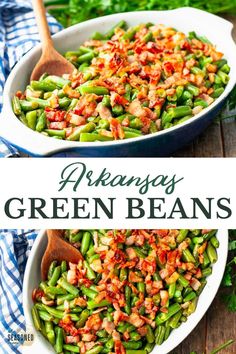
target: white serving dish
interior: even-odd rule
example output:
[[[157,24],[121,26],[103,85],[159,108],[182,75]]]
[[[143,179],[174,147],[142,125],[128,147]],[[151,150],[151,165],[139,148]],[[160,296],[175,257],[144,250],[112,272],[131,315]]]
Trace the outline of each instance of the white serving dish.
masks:
[[[172,152],[194,139],[213,119],[223,104],[236,82],[236,47],[231,34],[233,26],[230,22],[212,14],[193,8],[185,7],[168,11],[146,11],[115,14],[90,20],[70,27],[53,36],[54,43],[57,50],[62,53],[68,50],[75,50],[81,44],[90,37],[93,32],[100,31],[104,33],[122,19],[130,26],[148,22],[159,23],[176,28],[186,34],[191,31],[195,31],[199,35],[204,35],[215,45],[219,51],[223,52],[231,68],[230,79],[222,95],[213,102],[210,106],[194,117],[181,124],[160,132],[136,138],[103,143],[97,142],[84,143],[53,139],[33,131],[20,122],[12,111],[11,100],[17,90],[24,90],[29,81],[30,75],[41,53],[41,46],[38,45],[23,57],[21,61],[14,67],[6,83],[3,98],[4,103],[2,116],[0,120],[0,135],[21,150],[35,156],[48,156],[62,152],[67,156],[167,156]]]
[[[200,296],[196,310],[193,314],[189,316],[188,320],[172,332],[169,338],[160,346],[156,346],[152,352],[152,354],[167,354],[182,342],[196,326],[203,316],[211,304],[218,290],[223,276],[227,258],[228,250],[228,230],[218,230],[217,235],[220,242],[220,245],[217,251],[218,253],[218,261],[214,264],[212,274],[207,279],[207,284]],[[33,322],[31,316],[31,308],[33,304],[32,299],[32,292],[35,287],[37,287],[40,281],[40,268],[42,256],[47,244],[46,230],[41,230],[34,244],[29,257],[26,267],[23,284],[23,307],[26,321],[27,333],[33,333],[35,339],[32,345],[28,346],[22,346],[22,350],[23,354],[41,353],[46,354],[51,354],[55,353],[52,347],[41,334],[34,329]]]

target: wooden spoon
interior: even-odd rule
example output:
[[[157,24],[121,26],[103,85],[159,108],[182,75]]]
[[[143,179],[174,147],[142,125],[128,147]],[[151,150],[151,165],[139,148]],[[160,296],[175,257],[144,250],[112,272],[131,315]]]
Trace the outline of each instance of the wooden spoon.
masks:
[[[75,68],[74,66],[55,50],[49,29],[46,16],[46,12],[43,4],[43,0],[32,0],[33,7],[36,20],[39,31],[40,36],[42,45],[42,54],[40,59],[36,65],[31,75],[31,80],[38,80],[42,74],[47,73],[50,75],[56,75],[61,76],[64,74],[71,74]]]
[[[43,280],[47,279],[48,270],[50,265],[52,261],[56,260],[60,262],[64,260],[68,262],[77,263],[83,258],[82,254],[74,247],[63,239],[62,238],[64,234],[64,230],[47,230],[48,244],[41,263],[41,276]]]

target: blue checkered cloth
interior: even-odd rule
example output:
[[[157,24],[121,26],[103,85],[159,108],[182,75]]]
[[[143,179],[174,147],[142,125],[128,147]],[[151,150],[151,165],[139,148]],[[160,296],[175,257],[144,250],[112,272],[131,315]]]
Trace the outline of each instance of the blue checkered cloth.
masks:
[[[0,0],[0,113],[2,106],[2,97],[4,85],[8,75],[16,63],[20,60],[22,56],[35,46],[39,41],[39,37],[35,19],[32,9],[31,1],[27,0]],[[15,157],[19,156],[17,150],[9,145],[2,139],[0,139],[0,157]],[[62,26],[52,17],[48,15],[48,21],[52,35],[62,29]]]
[[[17,230],[0,230],[0,354],[21,353],[18,348],[21,344],[12,344],[8,338],[8,334],[17,334],[21,330],[25,330],[25,322],[22,304],[22,283],[26,262],[34,241],[37,236],[37,232],[34,230]]]

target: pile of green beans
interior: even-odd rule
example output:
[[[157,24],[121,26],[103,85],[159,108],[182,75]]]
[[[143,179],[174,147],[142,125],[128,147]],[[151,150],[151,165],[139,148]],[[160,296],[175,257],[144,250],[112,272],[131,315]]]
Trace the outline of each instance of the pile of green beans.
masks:
[[[153,24],[144,24],[126,29],[126,21],[121,21],[106,33],[94,33],[91,40],[80,46],[78,50],[65,52],[65,57],[76,66],[77,71],[74,75],[61,77],[45,74],[37,81],[31,81],[24,93],[18,92],[13,99],[13,111],[22,123],[33,130],[50,137],[72,141],[89,142],[100,142],[139,137],[145,134],[149,134],[181,124],[208,106],[218,97],[222,94],[229,80],[230,67],[222,56],[206,38],[197,36],[195,31],[184,37],[182,42],[169,45],[169,41],[176,36],[183,34],[172,28],[164,28],[159,32]],[[110,61],[115,60],[115,65],[122,63],[124,72],[117,73],[115,69],[112,77],[119,82],[118,92],[121,98],[114,104],[111,98],[113,88],[103,82],[110,79],[109,68],[101,69],[100,62],[105,56],[110,56]],[[84,97],[88,97],[89,107],[91,94],[95,95],[94,100],[95,106],[100,102],[111,113],[103,115],[96,111],[96,107],[87,115],[86,111],[80,110]],[[122,47],[121,54],[117,48],[116,57],[112,57],[114,53],[106,47],[107,43]],[[55,113],[54,118],[49,118],[47,108],[63,113],[63,119]],[[139,66],[134,76],[130,62]],[[168,45],[168,52],[163,49],[163,54],[158,53],[158,49]],[[169,85],[169,80],[176,73],[181,75],[178,79],[173,79]],[[138,109],[129,109],[134,100],[138,105]],[[84,117],[85,120],[71,118],[70,114]],[[151,74],[159,70],[160,76],[158,80]],[[146,53],[150,58],[144,63],[142,57]],[[107,63],[101,65],[110,65],[107,58]],[[137,79],[142,81],[137,85]],[[142,44],[141,54],[139,48]],[[212,56],[208,53],[213,51]]]
[[[127,354],[145,354],[151,352],[155,345],[160,346],[169,336],[172,331],[180,326],[196,309],[198,298],[206,284],[206,278],[212,273],[212,266],[217,260],[217,249],[219,245],[215,230],[168,230],[168,235],[162,234],[167,230],[107,230],[101,229],[97,230],[65,230],[65,239],[79,249],[84,258],[76,269],[85,270],[85,279],[70,284],[71,265],[64,261],[60,263],[55,260],[50,264],[47,281],[42,281],[33,293],[34,305],[32,309],[32,316],[35,327],[52,345],[57,353],[71,354],[81,352],[81,335],[83,340],[83,332],[93,334],[93,346],[85,351],[88,354],[116,352],[116,340],[113,336],[114,331],[109,331],[102,324],[106,320],[113,324],[122,346]],[[149,271],[130,265],[126,267],[124,265],[129,258],[127,250],[131,248],[136,253],[135,262],[148,260],[153,251],[154,241],[147,237],[154,234],[156,246],[165,240],[169,240],[169,250],[166,254],[167,258],[179,251],[181,256],[179,265],[175,265],[175,277],[171,282],[171,276],[163,279],[163,273],[168,261],[161,258],[161,254],[155,258],[155,272],[150,276],[153,282],[163,281],[163,285],[160,290],[152,295],[145,279]],[[125,317],[115,322],[116,303],[116,294],[112,299],[107,297],[97,301],[100,292],[98,288],[102,283],[106,265],[104,261],[104,252],[108,252],[109,247],[104,247],[110,238],[117,240],[117,249],[126,255],[126,260],[116,258],[112,272],[112,277],[122,285],[122,291],[125,301],[123,308],[120,304],[120,309]],[[142,319],[147,318],[143,323],[141,332],[139,323],[129,322],[134,312]],[[89,323],[94,315],[99,317],[100,325],[94,329]],[[197,278],[200,283],[196,291],[189,277],[190,273]],[[97,260],[101,260],[103,271],[96,272],[93,265]],[[130,271],[135,271],[136,276],[144,279],[131,282]],[[152,302],[154,314],[147,310],[145,299]],[[134,234],[137,238],[137,243],[126,245],[126,241],[130,239]],[[138,246],[138,241],[144,234],[146,239],[142,246]],[[168,297],[163,305],[162,295],[163,290]],[[86,301],[77,305],[78,298]],[[75,341],[68,341],[72,336]]]

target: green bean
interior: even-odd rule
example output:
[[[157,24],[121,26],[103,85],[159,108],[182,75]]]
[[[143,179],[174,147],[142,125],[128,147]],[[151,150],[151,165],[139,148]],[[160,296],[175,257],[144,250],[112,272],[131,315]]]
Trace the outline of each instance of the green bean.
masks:
[[[98,294],[98,292],[91,289],[84,287],[86,286],[81,286],[81,288],[80,288],[83,293],[83,294],[92,299],[96,299],[95,298]]]
[[[99,345],[94,346],[92,349],[91,349],[86,352],[86,354],[98,354],[102,351],[103,347]]]
[[[86,261],[84,261],[84,266],[86,270],[86,275],[89,280],[92,280],[96,278],[95,272],[93,270],[90,266],[88,262]]]
[[[174,282],[175,283],[171,283],[169,286],[168,292],[169,296],[169,299],[172,299],[174,296],[176,288],[176,283]]]
[[[87,85],[84,84],[80,86],[79,87],[78,89],[81,94],[82,95],[90,93],[93,93],[97,95],[105,95],[109,94],[109,90],[105,87],[101,86],[97,86]]]
[[[82,133],[88,133],[94,130],[96,126],[93,122],[90,122],[77,128],[67,139],[70,141],[75,141],[80,139],[81,132]]]
[[[155,331],[155,335],[156,337],[155,342],[157,345],[161,345],[163,343],[165,334],[165,326],[159,325],[157,328],[156,333]]]
[[[156,320],[156,324],[157,326],[165,322],[166,321],[181,309],[181,306],[178,304],[176,303],[170,306],[169,305],[168,312],[166,313],[161,313],[157,315]]]
[[[182,311],[177,312],[170,320],[169,325],[169,326],[174,329],[175,327],[176,329],[178,325],[181,317],[182,315]]]
[[[34,109],[33,111],[30,111],[26,113],[26,118],[28,127],[32,129],[32,130],[36,130],[37,118],[37,113]]]
[[[86,142],[103,141],[110,141],[115,139],[113,138],[112,138],[100,135],[101,134],[91,133],[81,133],[80,136],[80,141],[82,142]]]
[[[66,295],[66,290],[62,288],[53,286],[48,286],[46,289],[46,294],[59,295]]]
[[[62,267],[59,266],[55,267],[55,268],[51,277],[49,281],[48,280],[48,285],[52,287],[55,286],[61,274],[61,268]]]
[[[104,106],[109,108],[110,106],[110,96],[108,95],[104,95],[102,101],[102,103]]]
[[[88,309],[92,310],[99,307],[102,307],[110,305],[110,302],[109,301],[104,299],[105,300],[101,300],[98,304],[97,302],[93,300],[89,300],[87,301],[87,305]]]
[[[176,239],[177,242],[180,243],[183,241],[184,241],[188,234],[188,230],[186,229],[182,229],[178,231],[180,232],[179,233]]]
[[[82,255],[85,255],[89,248],[90,240],[91,240],[91,236],[90,232],[84,232],[81,244],[80,251]]]
[[[63,332],[62,328],[58,327],[55,328],[56,336],[56,340],[54,348],[56,352],[57,353],[61,353],[63,350]]]
[[[57,296],[57,297],[56,301],[58,306],[61,306],[59,305],[64,304],[64,301],[68,301],[73,300],[74,296],[75,295],[70,294],[66,294],[66,295]]]
[[[36,330],[41,331],[41,322],[38,311],[36,307],[37,306],[33,306],[31,311],[32,315],[33,322],[36,329]]]
[[[114,342],[113,338],[111,338],[107,340],[105,344],[105,348],[106,346],[109,350],[110,348],[110,352],[114,346]]]
[[[146,351],[144,350],[137,350],[127,349],[126,352],[126,354],[146,354]]]
[[[44,111],[39,117],[37,121],[36,128],[35,126],[36,131],[41,132],[45,129],[46,125],[46,115]]]
[[[130,341],[128,342],[122,342],[123,346],[127,349],[140,349],[142,346],[142,341]]]
[[[47,76],[44,80],[44,82],[51,84],[53,84],[57,86],[59,88],[63,88],[64,86],[69,84],[70,82],[70,81],[61,77],[54,75],[51,75]]]
[[[115,33],[115,30],[118,28],[124,28],[126,26],[126,22],[123,20],[120,21],[120,22],[113,27],[104,35],[106,39],[110,39]]]
[[[64,279],[60,278],[58,281],[58,284],[64,289],[71,294],[75,296],[77,296],[79,294],[79,290],[74,286],[69,283]]]
[[[178,281],[183,287],[187,287],[189,285],[189,281],[183,276],[180,274],[179,275]]]
[[[122,39],[125,40],[132,40],[135,35],[137,31],[137,27],[133,27],[135,28],[131,28],[123,35]]]
[[[184,249],[183,252],[183,256],[184,260],[186,260],[188,262],[192,263],[196,263],[196,261],[192,254],[191,253],[189,249]]]
[[[141,335],[135,331],[129,333],[130,339],[132,341],[137,341],[141,339]]]
[[[167,113],[171,120],[174,118],[180,118],[184,116],[186,116],[192,114],[192,109],[188,106],[180,106],[173,108],[169,108],[167,111]]]
[[[88,318],[90,313],[88,309],[84,309],[81,313],[79,319],[76,323],[75,326],[76,328],[80,328],[83,327],[86,322]]]
[[[19,98],[16,96],[14,96],[12,101],[13,109],[13,110],[16,115],[20,115],[22,111],[21,107],[22,109],[21,104]]]
[[[224,88],[222,87],[215,89],[213,93],[211,95],[212,98],[217,98],[224,92]]]
[[[153,343],[155,341],[155,337],[152,329],[150,325],[146,325],[147,332],[146,334],[146,338],[148,343]]]
[[[126,304],[124,308],[125,312],[129,315],[131,314],[131,288],[129,286],[125,286],[125,302]]]
[[[30,84],[33,90],[41,90],[46,92],[50,91],[54,91],[57,87],[54,83],[47,82],[43,80],[44,81],[31,81],[31,83]]]
[[[42,319],[44,321],[48,321],[50,322],[54,320],[54,317],[46,312],[44,311],[38,311],[38,312],[40,319]]]
[[[37,109],[38,107],[42,108],[45,108],[50,106],[50,102],[47,100],[46,100],[39,98],[31,97],[27,97],[27,99],[29,102],[33,102],[31,103],[35,105],[37,104]]]
[[[78,353],[80,352],[80,348],[77,346],[68,344],[64,344],[63,347],[64,350],[67,350],[73,353]]]
[[[202,270],[202,277],[206,277],[210,275],[212,272],[212,268],[209,267]]]
[[[193,292],[191,292],[185,297],[183,299],[184,302],[187,302],[192,300],[197,296],[195,292],[191,291]]]
[[[94,54],[93,51],[91,51],[82,55],[77,58],[77,62],[80,64],[85,62],[89,62],[94,58]]]
[[[186,89],[187,87],[187,89],[193,96],[197,96],[199,95],[199,91],[198,87],[195,86],[191,84],[187,84]]]
[[[207,252],[207,254],[211,263],[215,263],[217,260],[218,259],[216,250],[214,246],[209,242],[208,241],[208,245],[206,250]]]
[[[214,236],[210,238],[210,241],[213,246],[213,247],[218,248],[219,247],[219,243],[218,239]]]

